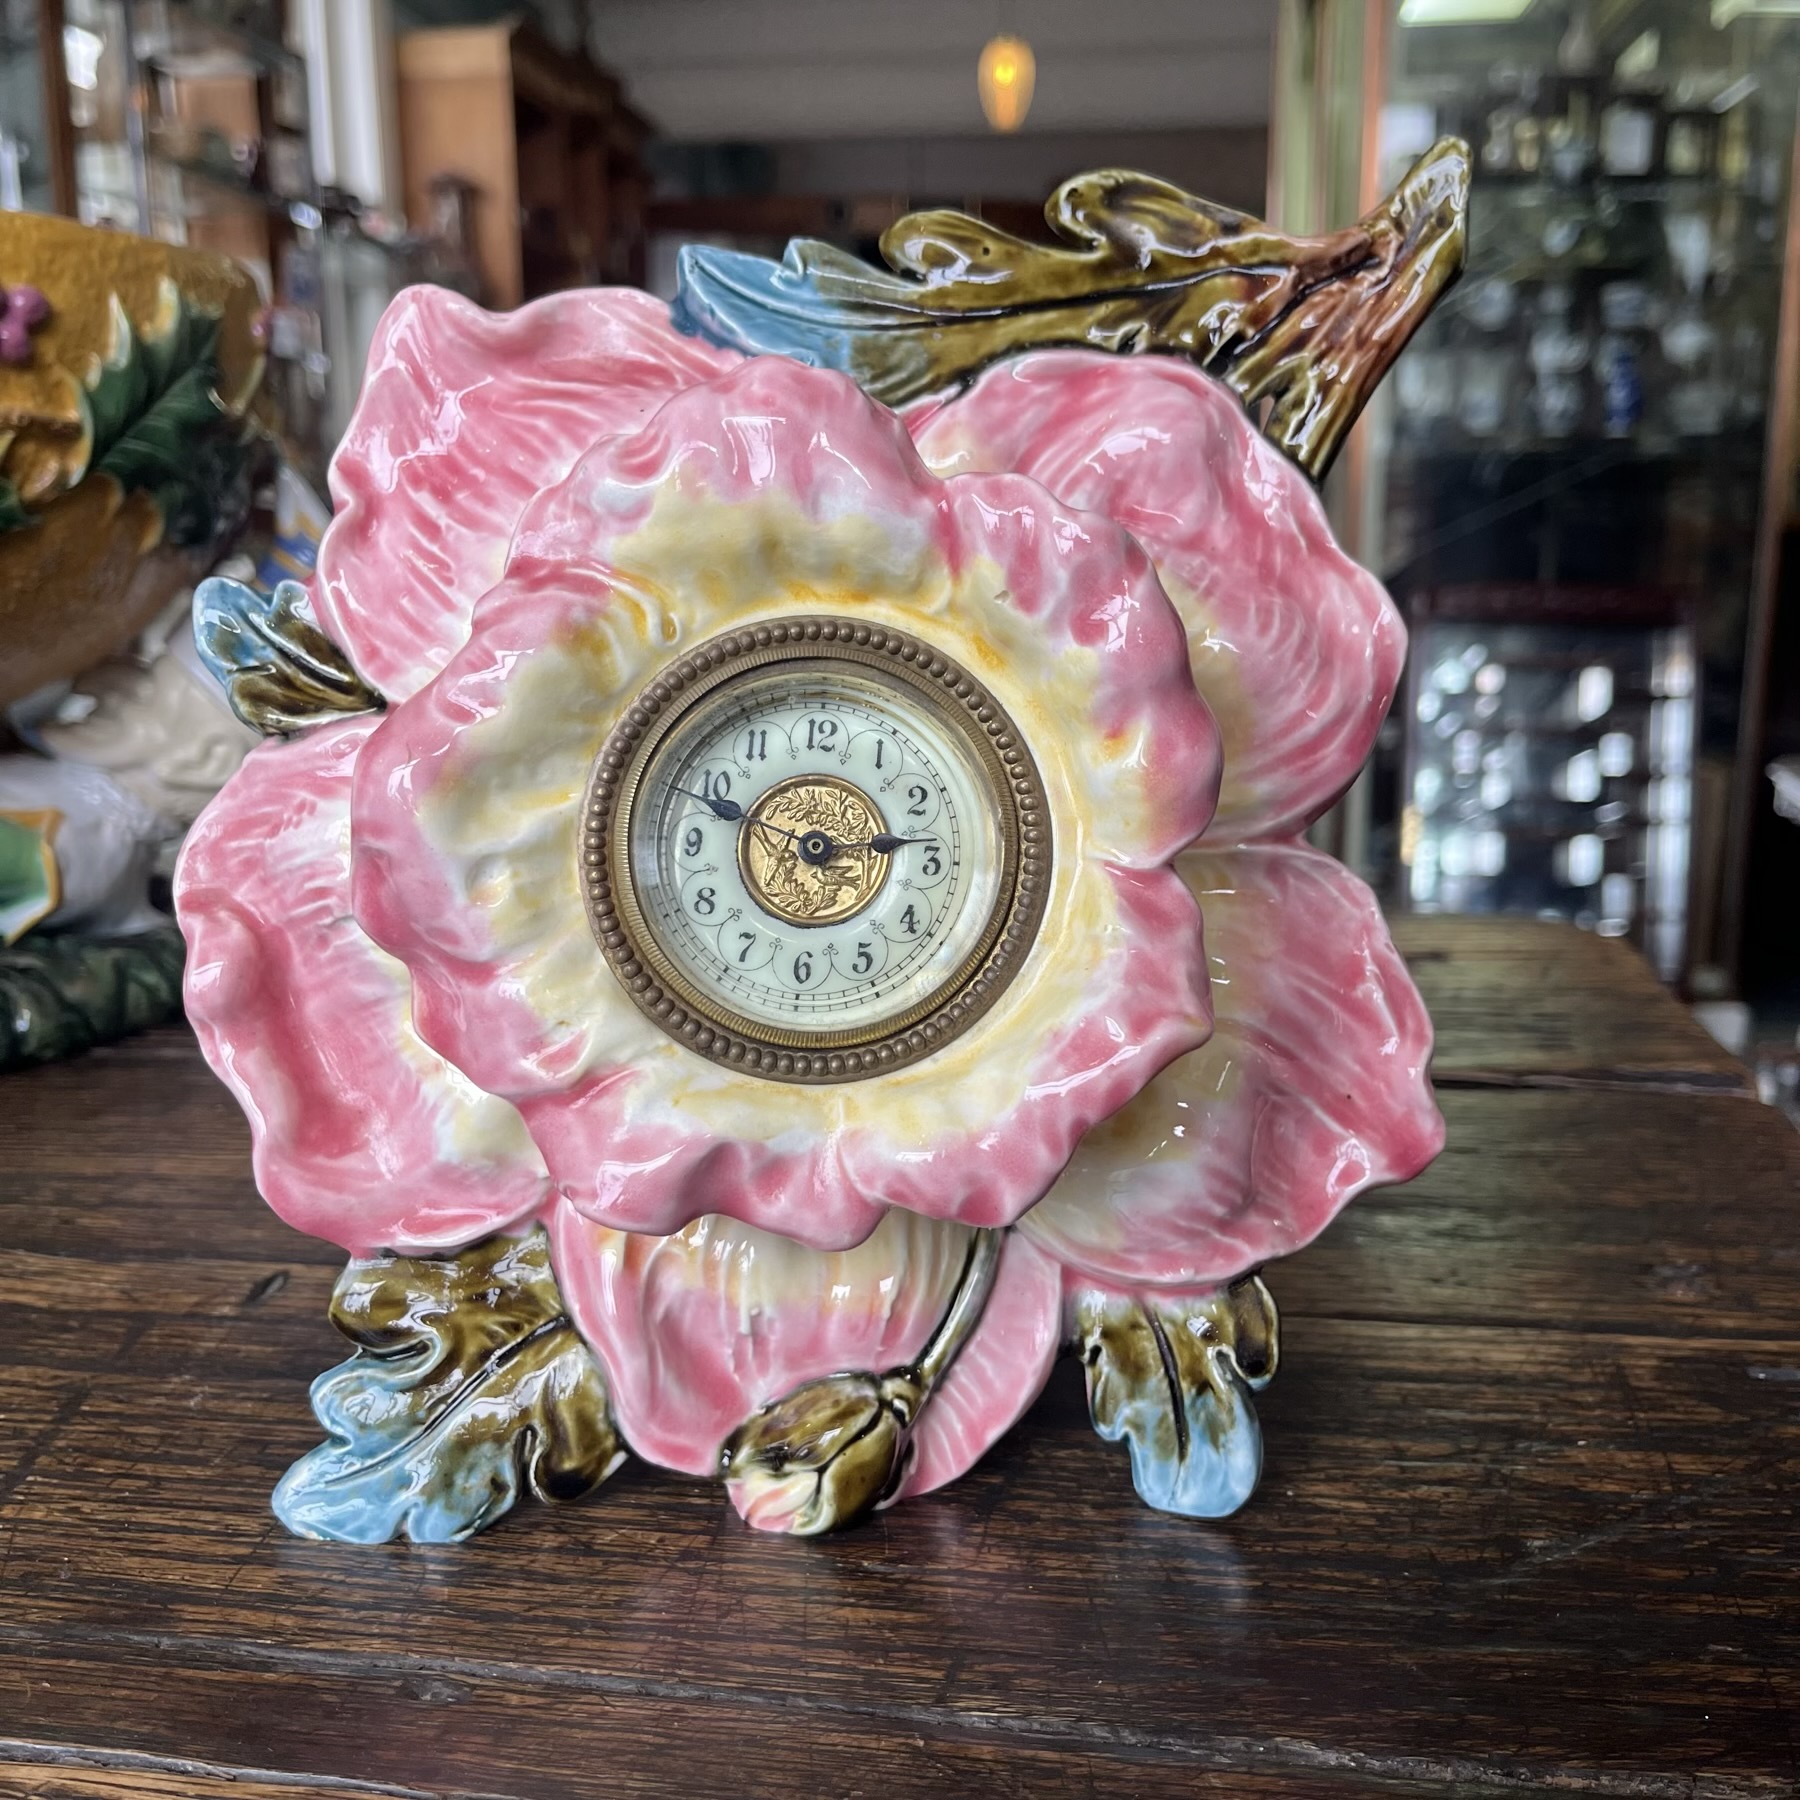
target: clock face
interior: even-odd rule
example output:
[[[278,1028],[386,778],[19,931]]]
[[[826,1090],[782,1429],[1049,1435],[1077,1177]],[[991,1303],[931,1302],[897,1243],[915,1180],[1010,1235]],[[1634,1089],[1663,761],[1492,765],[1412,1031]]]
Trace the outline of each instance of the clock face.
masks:
[[[1048,865],[1048,830],[1035,768],[999,705],[971,677],[907,635],[836,621],[802,620],[735,634],[692,653],[640,700],[602,754],[590,794],[583,871],[599,942],[641,1007],[701,1052],[788,1080],[852,1079],[931,1053],[988,1005],[1023,956],[1038,923]]]

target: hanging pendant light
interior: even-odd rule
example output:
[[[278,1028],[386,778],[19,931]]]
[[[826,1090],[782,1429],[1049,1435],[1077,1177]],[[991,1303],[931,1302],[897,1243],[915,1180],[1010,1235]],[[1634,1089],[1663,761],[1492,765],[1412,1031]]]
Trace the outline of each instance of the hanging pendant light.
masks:
[[[1035,78],[1035,59],[1030,47],[1022,38],[1002,34],[989,41],[982,50],[978,66],[978,86],[983,111],[992,129],[1004,133],[1015,131],[1022,125],[1032,101]]]

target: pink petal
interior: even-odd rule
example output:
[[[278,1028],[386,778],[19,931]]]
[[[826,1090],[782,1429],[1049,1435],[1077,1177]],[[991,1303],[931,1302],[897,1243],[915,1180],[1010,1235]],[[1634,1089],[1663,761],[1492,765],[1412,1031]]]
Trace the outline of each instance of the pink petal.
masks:
[[[724,1440],[757,1410],[816,1379],[847,1372],[883,1374],[916,1360],[944,1314],[963,1269],[970,1231],[894,1211],[865,1243],[848,1252],[820,1253],[726,1218],[701,1218],[678,1235],[657,1238],[608,1230],[565,1205],[552,1216],[552,1253],[561,1291],[582,1333],[606,1366],[614,1415],[633,1450],[651,1461],[693,1474],[716,1475]],[[1031,1246],[1008,1241],[980,1321],[922,1414],[914,1434],[915,1465],[903,1491],[922,1492],[962,1473],[1012,1424],[1043,1386],[1058,1344],[1062,1300],[1056,1266]]]
[[[759,1136],[712,1136],[698,1118],[665,1100],[669,1085],[696,1084],[689,1070],[596,1074],[571,1089],[520,1098],[518,1105],[564,1196],[583,1212],[620,1228],[662,1236],[707,1213],[725,1213],[823,1250],[860,1244],[891,1206],[978,1226],[1007,1225],[1053,1182],[1090,1127],[1127,1103],[1152,1076],[1206,1034],[1208,1000],[1193,978],[1200,966],[1199,914],[1183,881],[1161,868],[1149,873],[1112,872],[1124,929],[1083,973],[1080,996],[1044,1043],[1021,1030],[991,1054],[953,1061],[957,1045],[912,1070],[903,1116],[907,1124],[944,1114],[939,1126],[918,1125],[918,1137],[886,1128],[883,1089],[901,1079],[884,1075],[834,1089],[784,1089],[745,1075],[761,1125]],[[995,1078],[994,1101],[967,1126],[950,1122],[953,1089],[984,1077]],[[845,1098],[835,1129],[807,1130],[801,1093]],[[935,1103],[925,1083],[941,1061],[943,1090]]]
[[[1020,1230],[1080,1274],[1123,1284],[1213,1285],[1306,1244],[1364,1186],[1410,1180],[1442,1147],[1444,1128],[1427,1081],[1431,1024],[1366,885],[1332,859],[1294,842],[1189,854],[1178,864],[1204,909],[1216,1028],[1209,1045],[1174,1064],[1130,1104],[1087,1136],[1056,1188],[1020,1222]]]
[[[533,1215],[548,1191],[543,1165],[512,1108],[472,1085],[415,1037],[409,1019],[410,984],[404,968],[369,942],[349,914],[349,806],[353,765],[376,722],[364,717],[254,749],[186,839],[176,878],[176,907],[188,944],[185,1006],[208,1061],[241,1102],[251,1125],[255,1176],[266,1201],[291,1225],[362,1255],[379,1249],[424,1250],[456,1246]]]
[[[361,675],[393,700],[417,691],[465,639],[474,601],[499,579],[515,525],[533,496],[565,475],[582,453],[604,436],[633,430],[671,395],[742,360],[672,329],[663,303],[631,290],[586,290],[553,295],[508,314],[491,314],[446,289],[414,286],[394,299],[377,329],[357,407],[330,471],[336,513],[320,547],[314,599],[320,624],[349,655]]]
[[[1320,502],[1305,477],[1255,430],[1239,401],[1224,386],[1176,359],[1055,350],[1025,356],[993,368],[956,400],[917,408],[909,417],[926,460],[942,472],[1011,468],[1040,480],[1068,504],[1104,512],[1126,527],[1149,551],[1188,628],[1194,679],[1224,733],[1225,772],[1212,841],[1291,834],[1327,807],[1358,771],[1392,700],[1404,657],[1405,630],[1380,584],[1337,549]]]
[[[1164,862],[1208,827],[1221,775],[1218,729],[1181,666],[1183,628],[1142,549],[1104,516],[1082,516],[1031,481],[995,476],[938,482],[922,467],[904,426],[843,376],[764,356],[677,397],[635,435],[601,445],[521,519],[504,586],[488,597],[460,669],[475,678],[477,690],[464,696],[446,679],[437,707],[463,706],[458,723],[479,721],[500,703],[493,684],[555,635],[590,629],[618,606],[613,594],[667,608],[657,649],[663,659],[704,634],[695,623],[707,610],[757,614],[915,604],[922,616],[902,622],[935,640],[1008,698],[1000,669],[1016,641],[1083,668],[1078,717],[1047,715],[1031,746],[1040,759],[1071,762],[1085,777],[1114,776],[1116,805],[1085,823],[1103,855],[1136,867]],[[662,495],[717,509],[704,540],[671,547],[643,535]],[[694,589],[703,583],[739,597],[706,605]],[[846,528],[862,522],[880,539],[854,537]]]
[[[367,931],[413,970],[419,1032],[479,1084],[520,1106],[563,1194],[602,1223],[663,1236],[708,1213],[728,1213],[826,1250],[858,1243],[891,1204],[971,1224],[1004,1225],[1043,1194],[1084,1132],[1208,1030],[1197,910],[1165,860],[1206,827],[1218,773],[1217,733],[1186,672],[1180,626],[1139,547],[1108,521],[1059,506],[1043,488],[1012,476],[937,482],[921,467],[901,425],[841,377],[761,358],[670,403],[641,432],[602,443],[521,522],[506,580],[480,601],[469,641],[422,692],[386,714],[357,773],[354,905]],[[799,593],[900,623],[983,675],[1015,719],[1055,796],[1056,894],[1034,958],[999,1005],[942,1053],[897,1074],[826,1088],[787,1088],[701,1060],[641,1018],[597,950],[575,880],[582,796],[607,731],[671,656],[731,625],[791,611]]]

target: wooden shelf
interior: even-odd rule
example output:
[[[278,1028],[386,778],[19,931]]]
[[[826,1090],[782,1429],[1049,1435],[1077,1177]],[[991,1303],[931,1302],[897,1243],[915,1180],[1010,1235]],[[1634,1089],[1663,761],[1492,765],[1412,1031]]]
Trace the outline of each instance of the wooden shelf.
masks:
[[[561,52],[529,26],[513,19],[488,26],[418,31],[400,36],[397,52],[400,128],[407,209],[416,226],[430,223],[432,182],[447,175],[461,178],[474,188],[475,260],[485,303],[502,310],[561,287],[642,281],[646,182],[639,153],[651,129],[624,101],[619,81],[585,56]]]

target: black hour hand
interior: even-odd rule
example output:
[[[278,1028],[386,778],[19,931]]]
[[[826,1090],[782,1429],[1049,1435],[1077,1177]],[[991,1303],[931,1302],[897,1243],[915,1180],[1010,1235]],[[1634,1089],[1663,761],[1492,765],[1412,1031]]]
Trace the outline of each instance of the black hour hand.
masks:
[[[708,807],[717,818],[730,822],[740,821],[744,816],[744,809],[736,802],[704,793],[700,793],[674,786],[673,790]]]
[[[899,848],[907,845],[936,842],[931,836],[915,837],[905,837],[884,833],[877,835],[868,841],[868,847],[879,854],[889,855]]]

